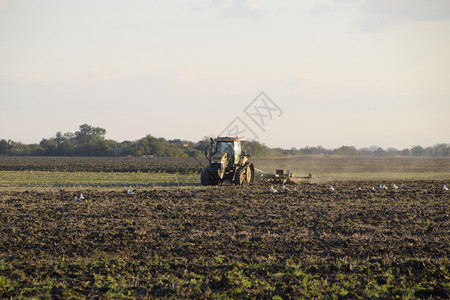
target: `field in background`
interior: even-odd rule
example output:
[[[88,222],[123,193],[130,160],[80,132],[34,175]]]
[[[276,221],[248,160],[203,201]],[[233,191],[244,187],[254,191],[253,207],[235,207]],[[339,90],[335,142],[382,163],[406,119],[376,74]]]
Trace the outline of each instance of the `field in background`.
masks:
[[[118,188],[139,187],[146,188],[150,187],[187,186],[197,185],[199,181],[199,172],[204,166],[204,161],[192,158],[145,158],[123,157],[119,158],[89,157],[0,157],[0,188],[6,189],[29,188],[43,189],[54,188],[73,188],[84,187],[107,188]]]
[[[206,159],[186,158],[162,158],[140,157],[34,157],[30,156],[26,157],[14,156],[16,157],[0,156],[0,170],[5,171],[19,171],[23,170],[46,171],[86,172],[129,172],[174,173],[183,174],[196,172],[206,164]]]
[[[11,189],[36,188],[40,189],[53,188],[79,188],[83,187],[100,188],[105,188],[109,189],[114,188],[126,188],[130,187],[137,188],[167,187],[174,186],[192,186],[199,185],[199,177],[198,173],[190,174],[164,173],[122,172],[118,173],[112,172],[71,172],[49,171],[0,171],[0,188],[7,189]]]
[[[199,173],[207,164],[206,159],[184,158],[136,158],[132,157],[120,158],[91,158],[69,157],[0,157],[0,188],[29,187],[76,187],[80,186],[91,187],[119,188],[128,187],[186,186],[199,185]],[[410,158],[400,157],[396,158],[346,157],[328,157],[306,156],[302,157],[278,158],[251,158],[257,168],[270,173],[278,169],[288,169],[296,176],[305,176],[312,172],[313,177],[312,182],[331,182],[351,180],[411,180],[415,179],[428,180],[450,180],[450,158]]]
[[[305,176],[312,172],[313,178],[313,182],[327,182],[347,180],[393,179],[398,180],[423,179],[450,179],[450,158],[428,158],[406,157],[347,157],[313,156],[304,156],[300,157],[259,159],[261,158],[256,158],[252,159],[256,167],[266,172],[273,172],[277,169],[285,169],[289,170],[296,176]]]

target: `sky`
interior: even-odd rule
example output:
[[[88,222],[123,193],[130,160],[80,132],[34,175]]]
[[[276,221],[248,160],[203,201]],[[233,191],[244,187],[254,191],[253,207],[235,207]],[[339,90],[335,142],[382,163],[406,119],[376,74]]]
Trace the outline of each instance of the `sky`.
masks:
[[[147,135],[196,141],[208,136],[237,134],[244,138],[257,140],[271,147],[296,148],[321,145],[329,149],[347,145],[359,148],[373,145],[402,149],[417,145],[430,146],[439,143],[450,143],[450,0],[330,0],[326,1],[262,0],[176,0],[170,1],[148,0],[0,0],[0,138],[29,143],[38,143],[41,139],[55,136],[56,132],[76,132],[83,123],[107,129],[106,138],[120,141],[138,139]]]

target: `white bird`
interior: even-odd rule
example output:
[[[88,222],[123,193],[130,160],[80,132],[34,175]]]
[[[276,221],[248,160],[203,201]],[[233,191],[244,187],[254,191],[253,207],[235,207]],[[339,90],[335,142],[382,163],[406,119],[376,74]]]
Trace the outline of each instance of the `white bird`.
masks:
[[[134,194],[135,193],[131,190],[131,186],[127,191],[127,194],[132,195],[130,194]]]
[[[371,191],[375,192],[376,191],[374,187],[373,188],[372,186]]]
[[[333,192],[335,189],[334,190],[333,186],[330,185],[329,190]]]
[[[75,203],[76,202],[80,202],[81,201],[76,195],[74,198]]]
[[[273,186],[270,187],[270,192],[273,193],[277,193],[277,190],[273,188]]]
[[[394,189],[398,189],[398,188],[395,184],[395,182],[392,187]]]
[[[85,199],[82,193],[80,193],[80,197],[79,198],[80,200],[84,200]]]
[[[283,191],[288,192],[289,190],[289,188],[285,187],[285,185],[282,186]]]
[[[449,190],[444,184],[442,189],[444,190],[442,191],[448,191]]]
[[[358,192],[362,191],[361,187],[358,187],[358,191],[357,189]]]
[[[401,185],[402,188],[405,188],[406,186],[403,182]]]
[[[382,189],[387,189],[387,187],[383,184],[382,186],[380,183],[379,188]]]
[[[297,192],[297,188],[295,186],[293,189],[294,192]]]

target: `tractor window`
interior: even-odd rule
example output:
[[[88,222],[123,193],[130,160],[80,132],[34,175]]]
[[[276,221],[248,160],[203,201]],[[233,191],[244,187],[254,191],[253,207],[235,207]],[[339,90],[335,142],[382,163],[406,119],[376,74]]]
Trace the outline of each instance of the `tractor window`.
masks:
[[[240,157],[239,156],[241,155],[241,150],[242,152],[241,148],[241,144],[240,142],[236,142],[235,145],[235,152],[236,156]]]
[[[217,146],[217,153],[227,153],[228,155],[228,161],[231,162],[231,159],[232,161],[234,155],[233,146],[233,142],[219,142]]]
[[[233,143],[231,142],[219,142],[217,148],[217,152],[220,153],[228,153],[229,156],[233,154]]]

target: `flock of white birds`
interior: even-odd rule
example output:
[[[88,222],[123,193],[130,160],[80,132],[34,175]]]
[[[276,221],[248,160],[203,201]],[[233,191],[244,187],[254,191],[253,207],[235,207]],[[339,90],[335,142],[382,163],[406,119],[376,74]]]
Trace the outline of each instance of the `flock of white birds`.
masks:
[[[378,188],[381,190],[386,190],[389,188],[384,184],[380,184]],[[272,186],[271,185],[269,192],[272,193],[278,193],[278,191]],[[282,187],[282,192],[287,192],[290,190],[284,184]],[[328,189],[330,192],[334,192],[336,190],[331,184],[328,188]],[[446,187],[445,183],[442,188],[443,191],[447,191],[450,190]],[[399,189],[399,188],[395,183],[392,185],[392,189]],[[370,190],[370,191],[374,192],[376,191],[375,187],[371,187]],[[400,186],[401,188],[405,188],[408,187],[404,184],[401,184]],[[362,187],[358,187],[357,191],[360,192],[361,192],[364,190],[360,188]],[[292,191],[297,192],[297,188],[295,186]]]
[[[74,198],[75,203],[76,202],[80,202],[84,200],[85,200],[85,198],[81,192],[78,198],[77,194]],[[290,191],[290,189],[283,184],[282,187],[282,192],[285,193]],[[384,184],[380,184],[379,187],[380,190],[386,190],[389,188]],[[271,185],[269,192],[272,193],[278,193],[278,191],[272,186]],[[131,188],[132,187],[128,188],[127,193],[129,195],[135,194]],[[336,190],[335,189],[331,184],[328,189],[330,192],[334,192]],[[443,191],[447,191],[450,190],[446,187],[445,183],[442,188]],[[395,183],[392,185],[392,189],[399,189],[399,188]],[[375,187],[370,187],[370,191],[374,192],[376,191]],[[293,192],[298,192],[297,187],[293,186]],[[358,186],[357,192],[361,192],[363,191],[360,186],[359,188]],[[406,188],[406,184],[401,184],[400,187],[402,188]]]

